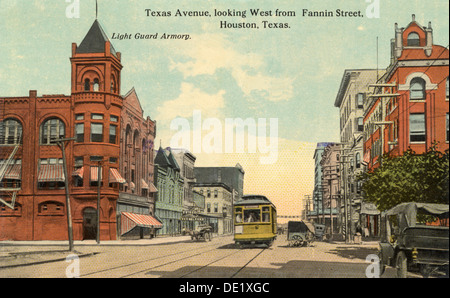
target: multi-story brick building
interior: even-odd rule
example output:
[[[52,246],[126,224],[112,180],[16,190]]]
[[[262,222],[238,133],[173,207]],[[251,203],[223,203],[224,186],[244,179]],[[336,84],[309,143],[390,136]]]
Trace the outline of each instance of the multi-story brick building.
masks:
[[[119,196],[117,204],[118,228],[121,238],[138,238],[151,237],[155,235],[155,226],[149,226],[148,222],[156,222],[153,217],[155,214],[155,198],[157,190],[153,183],[154,181],[154,140],[156,133],[156,122],[150,119],[150,117],[144,118],[144,113],[138,95],[133,87],[123,98],[123,106],[121,115],[120,152],[120,164],[119,171],[125,182],[119,186]],[[136,222],[129,224],[130,218],[135,219],[144,219],[145,223],[140,220],[135,220]],[[157,223],[157,227],[161,226]]]
[[[79,46],[72,44],[71,70],[71,95],[49,95],[37,96],[37,91],[30,91],[28,96],[18,97],[0,98],[1,111],[0,118],[0,158],[2,162],[1,197],[3,201],[0,208],[0,240],[8,239],[17,240],[59,240],[68,239],[66,195],[65,186],[69,187],[74,240],[95,239],[97,234],[97,198],[100,193],[100,239],[105,240],[116,239],[116,205],[119,194],[119,184],[123,182],[118,172],[120,151],[119,143],[120,121],[123,101],[120,95],[121,54],[114,49],[96,19],[89,31]],[[62,149],[56,143],[57,139],[73,137],[74,140],[65,142],[65,149],[68,175],[64,174]],[[100,178],[97,174],[100,165]]]
[[[431,22],[426,27],[417,23],[413,14],[412,22],[405,28],[400,28],[395,23],[395,37],[391,43],[391,61],[383,77],[373,86],[373,90],[365,104],[364,127],[364,149],[365,155],[364,160],[368,165],[369,170],[380,166],[382,154],[400,155],[410,148],[419,154],[429,149],[434,142],[438,142],[437,149],[442,152],[449,148],[448,130],[449,96],[449,48],[434,44]]]

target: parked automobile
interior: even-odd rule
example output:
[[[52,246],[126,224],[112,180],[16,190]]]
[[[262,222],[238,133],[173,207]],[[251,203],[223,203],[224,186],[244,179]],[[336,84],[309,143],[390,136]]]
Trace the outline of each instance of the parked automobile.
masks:
[[[315,230],[314,226],[310,223],[305,221],[289,221],[287,231],[287,239],[289,243],[289,246],[306,246],[314,240]]]
[[[449,259],[449,228],[448,224],[449,210],[449,205],[445,204],[437,204],[413,203],[403,203],[396,206],[382,214],[382,229],[379,254],[381,270],[381,275],[387,265],[397,268],[397,276],[401,278],[406,278],[407,271],[418,270],[425,278],[438,271],[444,272],[448,277]]]

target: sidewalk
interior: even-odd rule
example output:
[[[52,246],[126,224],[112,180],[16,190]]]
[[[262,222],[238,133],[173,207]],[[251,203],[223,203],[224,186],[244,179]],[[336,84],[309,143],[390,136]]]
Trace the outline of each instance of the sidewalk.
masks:
[[[191,240],[191,236],[175,236],[171,237],[167,236],[161,236],[156,238],[148,239],[124,240],[108,240],[100,241],[99,245],[95,240],[78,240],[74,241],[74,247],[81,246],[144,246],[162,244],[181,242]],[[0,241],[0,254],[2,246],[60,246],[68,246],[68,240],[58,241],[47,241]]]
[[[162,236],[151,239],[124,240],[102,241],[98,245],[95,240],[74,241],[74,249],[71,253],[68,249],[69,244],[67,240],[63,241],[0,241],[0,269],[27,266],[60,261],[64,261],[71,255],[75,255],[80,258],[85,257],[92,256],[100,253],[96,248],[115,246],[148,246],[180,243],[188,241],[192,241],[190,236],[177,236],[171,237]]]

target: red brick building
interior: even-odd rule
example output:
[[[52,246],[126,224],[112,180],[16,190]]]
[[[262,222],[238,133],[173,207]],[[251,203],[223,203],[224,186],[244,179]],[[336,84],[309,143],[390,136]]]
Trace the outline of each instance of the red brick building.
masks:
[[[449,48],[433,44],[433,30],[430,22],[426,28],[417,23],[413,14],[412,22],[405,28],[400,28],[395,23],[395,37],[392,41],[391,48],[391,62],[385,73],[373,87],[373,91],[365,102],[364,129],[364,162],[368,164],[368,169],[375,168],[380,165],[382,154],[400,155],[409,148],[419,154],[425,152],[434,142],[438,142],[438,150],[442,152],[449,148]]]
[[[96,239],[97,206],[98,184],[100,179],[100,240],[116,240],[116,208],[119,195],[119,185],[125,182],[119,173],[121,117],[123,100],[120,94],[121,54],[115,50],[96,19],[89,31],[79,46],[72,44],[71,71],[71,95],[49,95],[37,96],[37,91],[30,91],[28,96],[0,98],[0,200],[0,240],[68,240],[65,195],[65,177],[63,169],[62,150],[56,143],[56,139],[74,137],[73,141],[66,142],[66,154],[74,240]],[[98,180],[98,165],[101,165],[101,176]]]

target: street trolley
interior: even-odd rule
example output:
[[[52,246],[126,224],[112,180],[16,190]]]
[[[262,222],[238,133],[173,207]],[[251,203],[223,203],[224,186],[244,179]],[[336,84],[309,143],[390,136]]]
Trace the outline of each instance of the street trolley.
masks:
[[[276,238],[277,234],[277,215],[275,206],[267,197],[260,195],[246,195],[236,202],[234,206],[234,223],[235,227],[234,236],[235,243],[238,245],[244,245],[263,244],[270,246]]]

